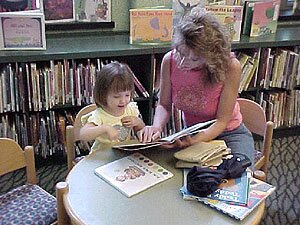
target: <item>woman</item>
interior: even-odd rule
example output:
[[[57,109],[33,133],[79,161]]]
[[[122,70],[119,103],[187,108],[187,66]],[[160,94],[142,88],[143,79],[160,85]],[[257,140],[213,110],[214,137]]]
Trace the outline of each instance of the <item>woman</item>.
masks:
[[[215,17],[204,11],[195,11],[183,19],[176,29],[173,41],[173,49],[164,56],[161,67],[160,96],[154,119],[153,126],[147,126],[140,131],[139,136],[141,142],[149,142],[155,139],[159,138],[164,126],[169,120],[171,111],[172,103],[174,103],[175,107],[183,111],[185,123],[189,126],[201,122],[216,119],[215,123],[194,136],[188,136],[182,140],[177,140],[176,145],[181,148],[188,146],[201,141],[209,141],[215,139],[220,139],[224,140],[233,153],[237,152],[246,154],[253,163],[254,157],[254,142],[251,134],[242,122],[242,118],[237,100],[241,69],[240,63],[230,51],[230,42],[224,27],[219,23]]]

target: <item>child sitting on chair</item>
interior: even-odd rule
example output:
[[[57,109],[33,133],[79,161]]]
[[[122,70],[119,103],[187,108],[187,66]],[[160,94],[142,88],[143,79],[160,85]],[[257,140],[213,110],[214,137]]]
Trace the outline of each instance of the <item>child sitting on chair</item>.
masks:
[[[134,81],[131,69],[125,64],[117,62],[113,62],[106,65],[96,74],[94,90],[94,101],[97,106],[96,110],[82,117],[82,123],[85,124],[80,131],[80,139],[86,141],[95,140],[91,151],[99,149],[100,145],[123,141],[132,139],[131,138],[132,131],[136,132],[142,129],[145,125],[143,121],[139,118],[140,113],[136,102],[132,102],[132,94],[134,90]]]

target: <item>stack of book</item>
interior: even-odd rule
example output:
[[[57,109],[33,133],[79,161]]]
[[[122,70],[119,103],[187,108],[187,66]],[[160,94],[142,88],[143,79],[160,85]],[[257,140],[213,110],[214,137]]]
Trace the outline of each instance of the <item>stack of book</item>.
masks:
[[[251,177],[251,173],[246,170],[240,178],[226,180],[220,185],[218,189],[206,197],[199,197],[190,193],[187,189],[186,179],[188,170],[184,170],[184,185],[180,190],[183,196],[183,200],[193,200],[198,201],[231,217],[237,220],[242,220],[261,203],[268,196],[275,190],[275,187],[267,183]]]

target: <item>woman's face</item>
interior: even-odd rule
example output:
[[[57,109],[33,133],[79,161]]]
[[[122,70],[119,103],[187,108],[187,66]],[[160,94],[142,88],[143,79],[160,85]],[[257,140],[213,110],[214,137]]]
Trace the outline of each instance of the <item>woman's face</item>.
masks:
[[[178,67],[182,70],[188,71],[191,70],[195,70],[200,69],[204,66],[205,62],[206,62],[204,58],[200,56],[195,54],[192,50],[185,45],[181,45],[176,49],[177,55],[176,53],[177,57],[176,58]]]

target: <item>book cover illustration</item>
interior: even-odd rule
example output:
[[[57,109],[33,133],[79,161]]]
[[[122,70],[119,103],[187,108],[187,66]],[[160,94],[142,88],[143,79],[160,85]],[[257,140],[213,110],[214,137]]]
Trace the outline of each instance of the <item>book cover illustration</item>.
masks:
[[[41,0],[20,0],[16,1],[8,0],[1,0],[0,3],[0,12],[12,12],[21,11],[34,10],[39,9],[39,1]]]
[[[242,175],[241,177],[233,179],[223,179],[217,190],[206,197],[213,200],[217,200],[224,201],[234,204],[241,205],[247,205],[248,201],[249,191],[250,178],[251,174],[250,171],[245,171]]]
[[[44,15],[39,12],[24,13],[18,12],[13,12],[11,13],[6,13],[0,14],[0,49],[4,50],[45,50],[46,48],[45,26],[45,22]]]
[[[181,188],[180,190],[183,195],[183,199],[188,200],[194,200],[198,201],[231,217],[237,220],[242,220],[248,215],[257,207],[271,194],[275,191],[276,187],[263,181],[259,180],[255,178],[251,177],[250,181],[250,185],[249,198],[247,206],[237,205],[233,204],[223,201],[209,199],[192,195],[186,188],[186,185]]]
[[[111,22],[111,0],[79,0],[75,2],[75,7],[76,21],[89,22]]]
[[[239,41],[240,39],[242,22],[243,14],[243,6],[231,5],[209,5],[204,8],[208,11],[218,19],[226,28],[229,34],[230,40],[235,41]]]
[[[111,185],[122,193],[128,197],[130,197],[143,191],[155,185],[172,177],[173,174],[150,159],[139,153],[135,153],[131,155],[117,160],[107,164],[99,167],[95,169],[95,174],[102,178]]]
[[[130,44],[146,44],[144,45],[151,44],[167,44],[171,43],[173,30],[172,23],[172,19],[173,11],[170,9],[130,9]]]
[[[173,25],[175,26],[188,14],[195,8],[198,7],[203,7],[205,3],[205,0],[173,0],[172,4],[172,8],[174,12],[173,21]]]
[[[72,0],[43,0],[43,6],[45,17],[45,21],[48,23],[67,22],[74,21],[75,19],[75,12],[74,1]]]
[[[260,36],[268,34],[275,33],[277,29],[277,24],[279,13],[279,6],[280,6],[277,0],[273,0],[269,1],[259,2],[254,3],[253,10],[252,23],[251,28],[250,37]]]

